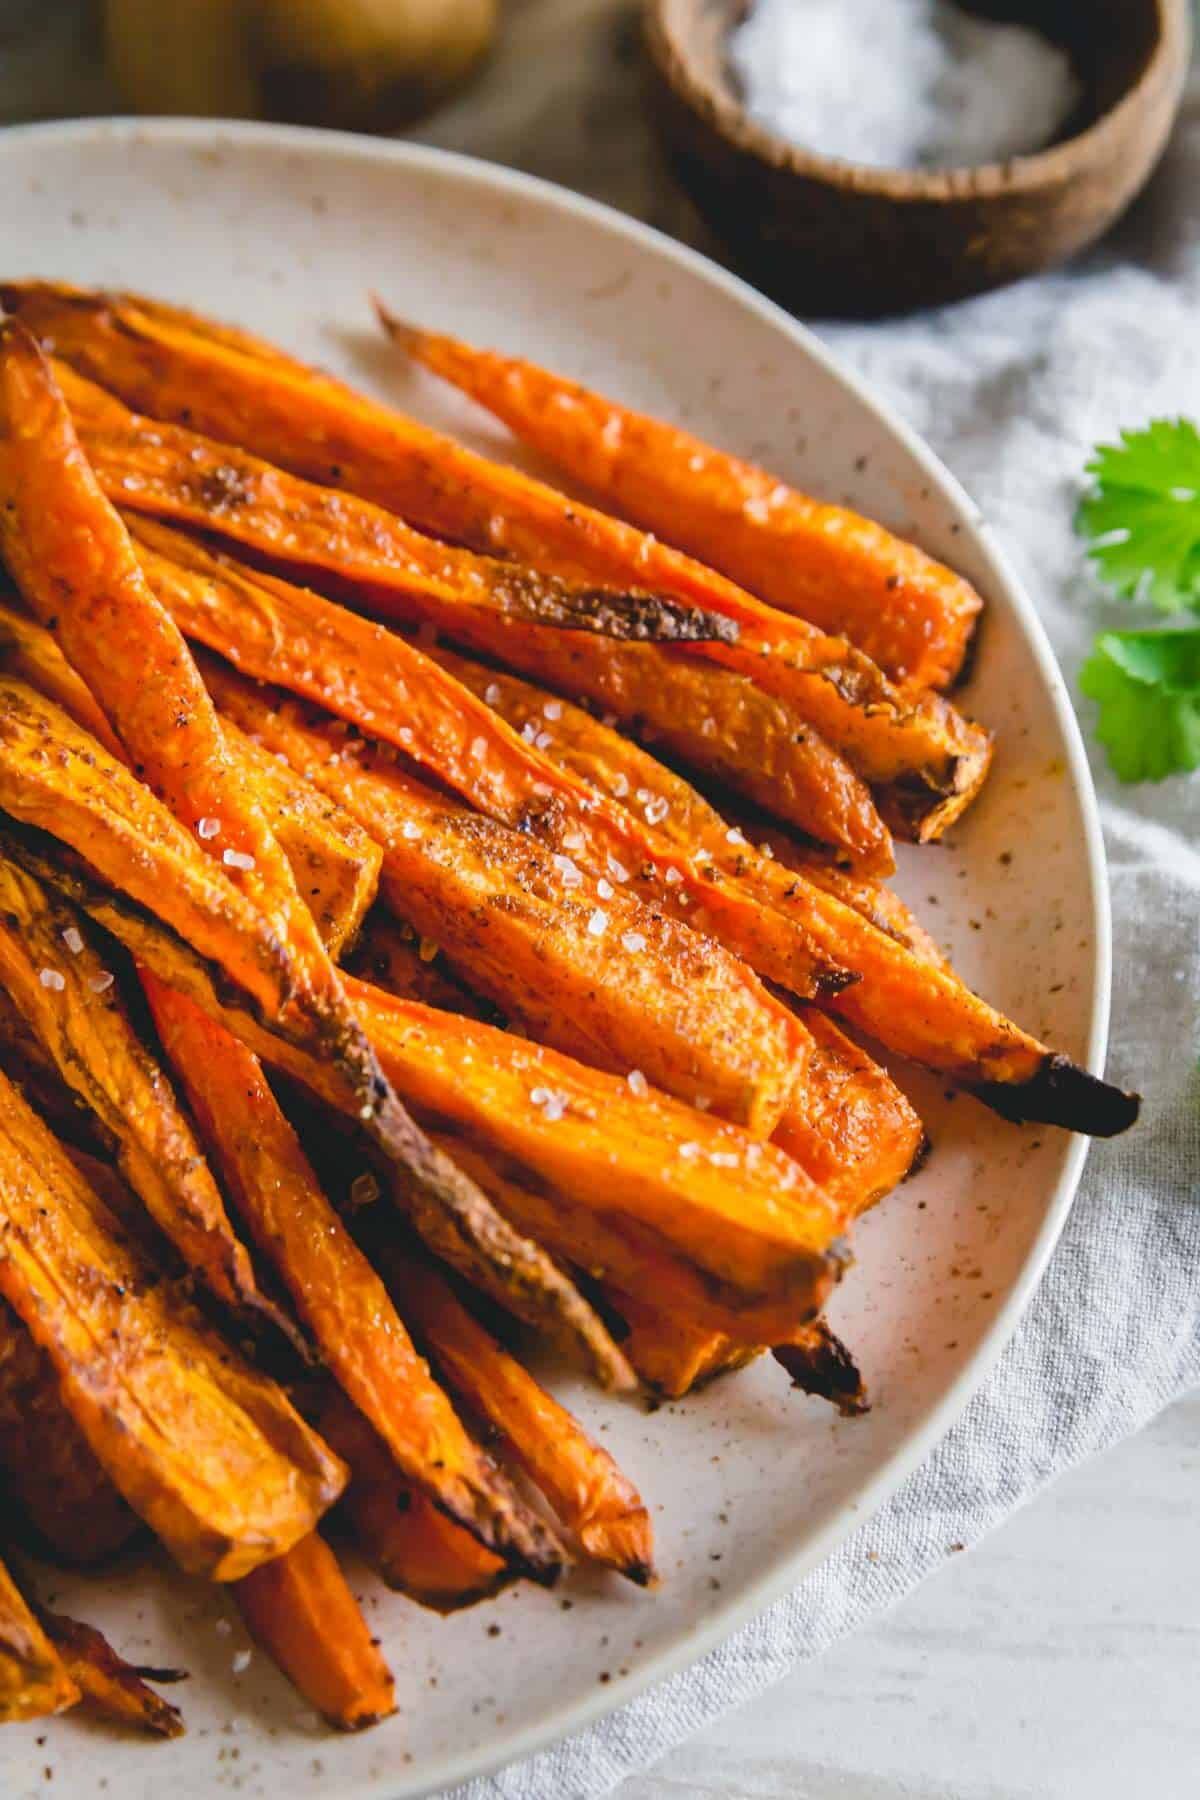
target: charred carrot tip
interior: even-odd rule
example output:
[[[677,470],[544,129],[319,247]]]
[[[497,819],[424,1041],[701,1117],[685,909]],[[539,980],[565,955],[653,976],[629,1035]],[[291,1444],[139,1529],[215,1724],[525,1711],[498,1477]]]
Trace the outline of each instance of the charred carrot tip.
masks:
[[[848,1348],[827,1326],[819,1322],[803,1342],[776,1346],[772,1353],[776,1361],[787,1371],[795,1388],[830,1401],[844,1417],[861,1416],[871,1409],[866,1385]]]
[[[1048,1053],[1037,1072],[1023,1083],[980,1083],[971,1087],[976,1096],[1000,1116],[1017,1123],[1050,1124],[1095,1137],[1106,1138],[1118,1135],[1133,1126],[1140,1113],[1141,1096],[1104,1081],[1061,1055]]]

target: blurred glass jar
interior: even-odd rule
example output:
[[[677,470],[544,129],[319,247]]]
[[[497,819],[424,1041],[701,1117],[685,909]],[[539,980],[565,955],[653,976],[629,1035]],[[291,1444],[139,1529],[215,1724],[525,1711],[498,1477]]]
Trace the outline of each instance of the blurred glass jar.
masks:
[[[106,39],[111,70],[127,102],[138,112],[264,118],[366,131],[392,131],[412,122],[460,84],[484,58],[495,36],[498,0],[169,0],[105,0]]]

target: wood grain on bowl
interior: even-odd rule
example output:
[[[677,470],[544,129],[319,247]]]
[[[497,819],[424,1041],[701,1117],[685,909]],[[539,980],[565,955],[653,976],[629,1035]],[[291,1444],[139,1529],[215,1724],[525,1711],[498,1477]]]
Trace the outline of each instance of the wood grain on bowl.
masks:
[[[804,312],[865,317],[947,302],[991,289],[1060,263],[1094,241],[1120,216],[1150,176],[1166,143],[1181,98],[1190,52],[1189,0],[985,0],[969,10],[1036,27],[1069,50],[1085,94],[1061,141],[1036,154],[971,168],[930,171],[883,169],[841,162],[784,140],[748,117],[726,57],[729,32],[747,12],[746,0],[646,0],[645,29],[655,91],[655,119],[672,168],[747,275],[781,302]]]

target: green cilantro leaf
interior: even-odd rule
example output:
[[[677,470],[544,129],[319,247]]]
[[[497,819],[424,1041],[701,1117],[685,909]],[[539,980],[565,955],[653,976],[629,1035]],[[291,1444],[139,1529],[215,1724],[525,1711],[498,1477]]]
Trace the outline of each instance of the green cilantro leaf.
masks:
[[[1122,781],[1160,780],[1168,775],[1200,768],[1200,629],[1191,629],[1103,633],[1079,676],[1083,693],[1099,703],[1100,717],[1097,734],[1107,750],[1111,766]]]
[[[1087,468],[1095,483],[1092,491],[1080,504],[1076,522],[1078,531],[1089,541],[1089,557],[1119,596],[1149,601],[1162,612],[1174,612],[1185,606],[1200,611],[1200,434],[1190,420],[1156,420],[1142,430],[1122,432],[1120,445],[1099,446]]]

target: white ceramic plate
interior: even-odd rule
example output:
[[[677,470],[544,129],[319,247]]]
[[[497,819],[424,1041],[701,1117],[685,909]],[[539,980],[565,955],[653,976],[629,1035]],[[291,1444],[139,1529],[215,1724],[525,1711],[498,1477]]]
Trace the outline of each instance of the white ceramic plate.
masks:
[[[0,271],[141,288],[239,322],[508,457],[502,435],[433,383],[401,370],[375,332],[365,296],[375,287],[404,315],[538,359],[760,460],[797,484],[879,516],[953,562],[982,588],[990,605],[966,705],[999,732],[999,756],[986,793],[947,846],[905,856],[901,882],[972,984],[1062,1050],[1099,1069],[1106,1039],[1109,947],[1102,854],[1088,774],[1063,686],[1036,618],[968,500],[926,450],[835,367],[806,331],[724,273],[646,229],[549,186],[442,153],[333,135],[200,123],[83,122],[0,134]],[[261,1654],[235,1676],[242,1629],[218,1593],[144,1561],[87,1583],[55,1578],[56,1603],[101,1622],[134,1660],[187,1665],[187,1738],[154,1748],[69,1719],[1,1734],[2,1794],[192,1799],[225,1791],[386,1800],[436,1789],[519,1756],[589,1721],[697,1656],[798,1578],[887,1497],[954,1419],[1010,1335],[1065,1218],[1085,1147],[1055,1130],[1013,1128],[924,1077],[910,1080],[936,1147],[927,1168],[862,1224],[854,1268],[832,1313],[861,1360],[877,1403],[867,1420],[841,1423],[823,1404],[794,1396],[769,1360],[653,1416],[564,1382],[560,1389],[617,1455],[654,1505],[664,1586],[654,1595],[583,1575],[554,1595],[526,1588],[446,1622],[388,1594],[364,1573],[357,1584],[397,1672],[400,1716],[372,1733],[343,1741],[322,1732]]]

